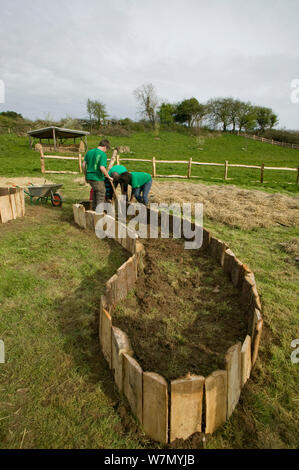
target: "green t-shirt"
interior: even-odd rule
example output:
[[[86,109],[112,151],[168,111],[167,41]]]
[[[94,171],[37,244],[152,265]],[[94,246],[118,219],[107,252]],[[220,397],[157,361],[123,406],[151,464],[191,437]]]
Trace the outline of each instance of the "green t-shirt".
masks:
[[[110,177],[113,172],[115,172],[119,174],[119,175],[125,172],[127,172],[127,170],[125,166],[121,165],[114,165],[109,171],[108,173]]]
[[[152,179],[150,178],[152,178],[150,174],[145,172],[131,172],[132,177],[132,181],[131,184],[133,189],[143,186],[146,183]]]
[[[100,166],[107,167],[107,157],[106,153],[99,149],[95,148],[88,151],[85,156],[84,160],[86,163],[86,179],[96,181],[103,181],[105,178],[104,174],[100,171]]]

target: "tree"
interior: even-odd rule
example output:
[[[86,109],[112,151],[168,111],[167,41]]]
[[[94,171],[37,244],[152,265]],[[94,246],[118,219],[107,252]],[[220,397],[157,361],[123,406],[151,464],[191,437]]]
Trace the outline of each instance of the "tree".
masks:
[[[15,119],[18,118],[23,119],[23,116],[20,114],[13,111],[4,111],[6,112],[1,112],[0,115],[6,117]]]
[[[266,128],[271,128],[277,121],[278,123],[278,119],[277,117],[270,108],[258,106],[256,108],[255,106],[256,117],[256,121],[259,127],[259,131],[262,133],[264,132]],[[274,118],[275,115],[275,120]]]
[[[230,118],[232,126],[232,129],[233,133],[236,129],[236,126],[239,113],[243,103],[239,100],[237,99],[229,98],[228,100],[228,104],[230,116]]]
[[[206,107],[202,104],[199,103],[197,99],[193,97],[189,99],[184,100],[177,105],[175,116],[175,121],[182,123],[187,123],[188,127],[192,127],[196,122],[198,126],[206,111]]]
[[[90,126],[90,130],[91,132],[93,123],[97,123],[98,125],[105,124],[106,119],[108,115],[106,111],[106,105],[101,102],[94,100],[87,99],[87,111],[89,118]]]
[[[176,105],[164,102],[161,104],[157,113],[159,117],[161,125],[162,124],[169,125],[173,123],[174,121],[174,117],[176,110]]]
[[[87,101],[87,111],[89,119],[90,127],[90,132],[92,132],[93,116],[93,104],[91,100],[89,98]]]
[[[232,98],[215,98],[217,99],[212,99],[208,101],[207,106],[208,114],[215,127],[219,124],[222,124],[223,131],[225,132],[230,124],[232,124]]]
[[[245,132],[251,130],[255,127],[256,123],[256,117],[254,108],[250,102],[243,102],[239,101],[239,103],[236,115],[236,124],[239,128],[239,132],[241,132],[244,127]]]
[[[100,124],[105,124],[108,115],[106,111],[106,105],[98,101],[94,101],[93,104],[93,114],[97,123]]]
[[[155,128],[157,117],[157,110],[159,102],[154,86],[150,83],[144,84],[140,87],[134,90],[133,93],[139,104],[139,111],[141,115],[148,119],[154,128]]]
[[[271,116],[270,117],[270,129],[272,129],[279,121],[278,116],[274,113],[272,112]]]

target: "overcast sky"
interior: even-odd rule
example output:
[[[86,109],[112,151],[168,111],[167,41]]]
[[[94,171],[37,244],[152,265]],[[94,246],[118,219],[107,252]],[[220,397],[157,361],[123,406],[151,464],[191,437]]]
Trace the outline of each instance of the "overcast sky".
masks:
[[[68,116],[86,118],[86,102],[88,98],[105,102],[110,117],[137,117],[137,104],[133,94],[134,89],[145,83],[152,83],[161,99],[174,102],[195,96],[202,103],[213,97],[230,96],[272,108],[280,117],[279,127],[299,128],[299,105],[291,102],[291,81],[299,78],[299,0],[158,0],[21,0],[0,0],[0,78],[5,84],[5,103],[0,105],[0,110],[14,110],[32,119],[44,118],[48,112],[56,119]]]

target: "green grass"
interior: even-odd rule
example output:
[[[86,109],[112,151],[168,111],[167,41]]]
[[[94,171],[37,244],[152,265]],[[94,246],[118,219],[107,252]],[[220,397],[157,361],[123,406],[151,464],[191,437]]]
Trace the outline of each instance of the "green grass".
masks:
[[[136,438],[134,433],[123,428],[117,409],[123,400],[116,393],[113,378],[100,352],[97,330],[100,296],[104,291],[105,283],[126,258],[126,253],[111,241],[101,241],[76,227],[71,220],[71,206],[67,203],[63,209],[52,209],[51,207],[27,206],[25,219],[10,222],[0,227],[0,254],[2,262],[0,268],[0,304],[1,308],[0,337],[5,343],[6,363],[0,365],[0,448],[26,448],[128,448],[141,447],[146,441],[141,434]]]
[[[0,226],[0,310],[0,338],[6,342],[6,364],[0,364],[0,448],[7,448],[45,448],[160,448],[158,444],[150,442],[136,426],[131,416],[130,427],[122,418],[119,410],[123,402],[114,385],[113,377],[100,352],[97,331],[97,319],[100,296],[104,289],[104,284],[127,255],[112,241],[100,240],[73,225],[71,203],[88,197],[89,189],[74,182],[75,176],[50,175],[52,180],[63,184],[64,203],[61,209],[54,209],[50,206],[26,206],[26,217]],[[279,227],[267,229],[240,230],[205,219],[205,226],[216,236],[226,241],[237,256],[254,271],[263,306],[264,328],[259,356],[250,380],[242,391],[240,402],[230,420],[208,440],[207,447],[215,448],[298,448],[298,395],[299,365],[291,363],[291,341],[299,337],[298,299],[298,263],[293,255],[285,252],[280,244],[299,236],[299,227]],[[161,141],[157,141],[151,135],[137,135],[130,138],[111,138],[113,145],[122,143],[130,146],[136,157],[187,158],[195,150],[187,147],[196,143],[194,138],[160,133]],[[1,176],[41,176],[38,153],[29,150],[27,139],[4,134],[0,138]],[[277,156],[277,165],[297,166],[298,154],[293,150],[252,142],[254,148],[259,150],[252,158],[251,163],[257,163],[262,155],[265,164],[273,165]],[[222,160],[238,158],[238,149],[232,150],[238,137],[222,136],[208,143],[211,152],[199,151],[201,160],[220,161],[222,148]],[[286,183],[270,184],[266,190],[292,192]],[[92,136],[89,146],[95,145],[98,139]],[[243,162],[250,163],[245,152]],[[174,145],[169,144],[173,137]]]
[[[227,134],[209,134],[210,137],[196,137],[178,133],[165,131],[160,133],[158,138],[152,133],[136,133],[129,137],[108,137],[113,146],[128,145],[133,153],[126,157],[152,159],[153,155],[160,160],[187,160],[191,157],[195,161],[223,163],[227,160],[231,163],[258,165],[263,163],[267,166],[298,168],[299,151],[250,140],[246,143],[244,137]],[[260,171],[255,169],[235,168],[229,168],[228,178],[227,182],[223,182],[224,168],[218,167],[192,166],[192,175],[198,177],[193,182],[205,182],[211,184],[233,184],[243,187],[260,189],[272,192],[276,191],[290,193],[298,191],[299,187],[296,183],[296,172],[265,170],[264,184],[260,184]],[[11,176],[17,176],[21,174],[28,176],[40,176],[40,165],[39,152],[30,149],[27,137],[19,137],[14,134],[2,134],[0,138],[0,175]],[[157,164],[157,174],[170,174],[187,175],[187,164]],[[68,170],[77,171],[77,162],[70,162],[54,160],[46,160],[46,169]],[[125,164],[129,170],[145,171],[152,172],[152,163],[140,162],[129,162]],[[88,136],[88,142],[89,148],[95,147],[101,138],[94,136]]]

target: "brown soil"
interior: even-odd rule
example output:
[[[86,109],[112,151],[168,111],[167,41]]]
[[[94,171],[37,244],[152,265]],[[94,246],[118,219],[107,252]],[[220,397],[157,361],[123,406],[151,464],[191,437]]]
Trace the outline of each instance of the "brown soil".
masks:
[[[113,324],[127,333],[131,341],[135,356],[144,370],[160,373],[166,380],[172,380],[190,373],[206,376],[216,369],[224,367],[224,357],[227,349],[238,341],[243,342],[246,335],[246,320],[242,310],[237,289],[234,288],[220,267],[208,256],[197,251],[184,249],[183,241],[171,239],[142,240],[146,250],[144,274],[139,277],[135,289],[113,313]]]

